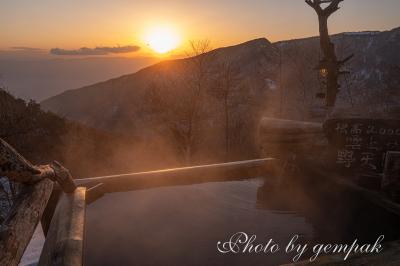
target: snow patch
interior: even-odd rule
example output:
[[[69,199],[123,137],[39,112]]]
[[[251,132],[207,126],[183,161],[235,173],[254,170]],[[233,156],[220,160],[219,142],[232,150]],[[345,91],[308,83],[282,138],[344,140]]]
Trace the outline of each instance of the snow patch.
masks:
[[[27,248],[26,249],[22,258],[19,264],[19,266],[28,266],[37,265],[45,240],[44,234],[40,225],[38,225]]]
[[[377,31],[363,31],[361,32],[351,32],[343,33],[344,35],[351,36],[372,36],[377,35],[381,32]]]
[[[278,89],[278,87],[275,81],[274,81],[270,79],[265,79],[265,83],[267,87],[269,90],[273,90],[273,91]]]

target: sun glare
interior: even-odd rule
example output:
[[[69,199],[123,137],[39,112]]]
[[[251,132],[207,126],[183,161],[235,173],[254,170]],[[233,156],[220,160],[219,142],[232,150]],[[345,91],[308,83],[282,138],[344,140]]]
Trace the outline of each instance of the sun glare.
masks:
[[[178,46],[181,40],[179,34],[174,29],[167,27],[157,27],[150,29],[147,33],[145,37],[145,41],[149,46],[151,49],[160,54],[163,54],[169,52],[174,49]]]

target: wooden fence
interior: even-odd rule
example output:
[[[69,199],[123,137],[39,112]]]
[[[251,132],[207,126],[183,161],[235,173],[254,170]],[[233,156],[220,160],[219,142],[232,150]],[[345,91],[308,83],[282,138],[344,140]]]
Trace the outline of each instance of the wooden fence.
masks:
[[[1,226],[0,239],[0,265],[18,265],[31,239],[36,227],[40,221],[46,237],[45,242],[39,261],[39,265],[67,265],[71,266],[82,265],[84,260],[85,224],[85,207],[107,193],[127,191],[165,186],[187,185],[208,182],[215,182],[250,179],[265,174],[267,170],[275,159],[269,158],[262,159],[171,169],[137,173],[73,180],[68,171],[57,163],[39,169],[45,169],[42,173],[42,178],[37,182],[25,185],[7,218]],[[19,163],[27,163],[31,167],[30,163],[18,153]]]

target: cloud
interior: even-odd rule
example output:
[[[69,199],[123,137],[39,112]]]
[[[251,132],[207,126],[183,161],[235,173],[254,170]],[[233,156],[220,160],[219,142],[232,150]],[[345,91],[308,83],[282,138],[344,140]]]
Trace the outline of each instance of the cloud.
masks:
[[[71,50],[64,49],[58,48],[54,48],[50,50],[50,53],[54,55],[80,56],[101,55],[114,54],[126,53],[135,52],[141,49],[140,48],[139,46],[132,45],[128,45],[126,46],[120,46],[110,47],[104,46],[92,48],[83,47],[79,49]]]
[[[42,49],[38,48],[29,47],[23,46],[14,46],[9,48],[12,50],[21,51],[26,51],[30,52],[35,51],[42,51]]]
[[[139,50],[141,48],[138,46],[119,46],[115,47],[96,47],[96,49],[104,51],[110,53],[126,53],[135,52]]]

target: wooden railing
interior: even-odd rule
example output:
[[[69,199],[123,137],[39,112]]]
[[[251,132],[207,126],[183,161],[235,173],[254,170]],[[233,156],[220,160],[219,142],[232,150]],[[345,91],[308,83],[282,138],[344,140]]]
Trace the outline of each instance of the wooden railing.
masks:
[[[39,181],[32,184],[26,184],[21,192],[10,213],[8,219],[1,225],[0,240],[0,265],[18,265],[38,223],[41,222],[43,230],[46,236],[45,243],[39,261],[39,265],[67,265],[71,266],[82,265],[84,259],[85,213],[86,205],[91,203],[106,193],[128,191],[165,186],[171,186],[197,184],[207,182],[216,182],[248,179],[264,175],[275,159],[269,158],[253,160],[171,169],[137,173],[90,178],[73,180],[68,171],[57,163],[52,165],[38,168],[43,170]],[[27,163],[31,167],[33,166],[18,153],[19,163]]]

